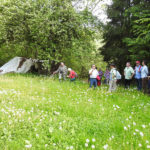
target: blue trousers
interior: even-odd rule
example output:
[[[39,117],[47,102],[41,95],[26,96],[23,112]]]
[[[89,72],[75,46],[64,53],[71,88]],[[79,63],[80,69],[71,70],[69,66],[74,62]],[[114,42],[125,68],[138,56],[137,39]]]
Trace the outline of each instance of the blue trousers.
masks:
[[[142,79],[136,79],[137,83],[137,88],[140,92],[142,89]]]
[[[90,88],[92,88],[93,84],[95,89],[97,86],[97,79],[95,78],[90,78]]]

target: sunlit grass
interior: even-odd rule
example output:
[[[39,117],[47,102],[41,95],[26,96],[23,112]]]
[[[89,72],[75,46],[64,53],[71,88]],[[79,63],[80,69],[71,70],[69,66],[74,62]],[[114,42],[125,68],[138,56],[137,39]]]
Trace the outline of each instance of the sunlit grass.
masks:
[[[47,77],[40,77],[29,75],[8,75],[6,76],[0,76],[0,149],[20,150],[23,149],[52,149],[57,150],[74,149],[78,150],[87,149],[95,149],[99,150],[103,149],[114,150],[145,149],[150,148],[150,99],[149,97],[138,92],[134,89],[126,90],[120,87],[117,92],[112,94],[107,92],[107,86],[103,86],[94,90],[88,90],[88,85],[78,80],[75,84],[68,81],[60,83],[56,80],[51,79]]]

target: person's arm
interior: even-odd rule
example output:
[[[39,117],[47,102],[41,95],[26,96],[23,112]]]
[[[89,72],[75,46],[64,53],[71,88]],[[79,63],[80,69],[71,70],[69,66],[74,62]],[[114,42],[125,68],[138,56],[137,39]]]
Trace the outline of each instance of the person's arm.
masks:
[[[131,80],[135,74],[135,73],[132,67],[131,73],[132,75],[131,76]]]
[[[89,72],[90,76],[91,74],[92,76],[93,70],[92,68]]]
[[[57,74],[59,72],[60,68],[57,69],[57,70],[53,72],[53,74]]]
[[[71,72],[70,71],[69,78],[71,78],[73,73]]]
[[[146,66],[145,71],[148,76],[148,68]]]

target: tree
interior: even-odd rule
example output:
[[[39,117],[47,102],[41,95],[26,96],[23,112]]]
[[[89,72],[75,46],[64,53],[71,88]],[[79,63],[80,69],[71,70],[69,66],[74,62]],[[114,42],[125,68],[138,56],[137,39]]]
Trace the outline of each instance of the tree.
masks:
[[[100,26],[98,19],[92,15],[92,13],[87,9],[77,12],[73,6],[70,0],[59,1],[61,0],[18,0],[6,0],[0,2],[0,38],[1,60],[4,61],[16,55],[21,56],[34,58],[48,60],[50,61],[50,67],[53,68],[58,62],[63,61],[68,65],[71,65],[76,68],[77,68],[80,72],[81,68],[87,69],[90,65],[90,59],[95,59],[96,54],[102,57],[96,52],[95,37],[95,33],[99,32]],[[85,59],[87,62],[85,63]]]

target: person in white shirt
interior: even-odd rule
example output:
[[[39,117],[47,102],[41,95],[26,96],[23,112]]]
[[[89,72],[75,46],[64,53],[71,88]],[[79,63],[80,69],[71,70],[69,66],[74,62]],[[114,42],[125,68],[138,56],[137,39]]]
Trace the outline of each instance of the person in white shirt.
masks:
[[[148,66],[147,68],[146,63],[144,60],[142,63],[143,66],[141,72],[142,84],[143,92],[146,93],[147,93],[148,87]]]
[[[90,88],[92,88],[93,84],[95,89],[97,86],[97,77],[99,74],[97,70],[95,65],[92,65],[92,67],[89,71],[90,79]]]
[[[114,64],[111,64],[110,67],[111,68],[110,75],[109,88],[109,92],[115,91],[117,88],[117,71]]]

